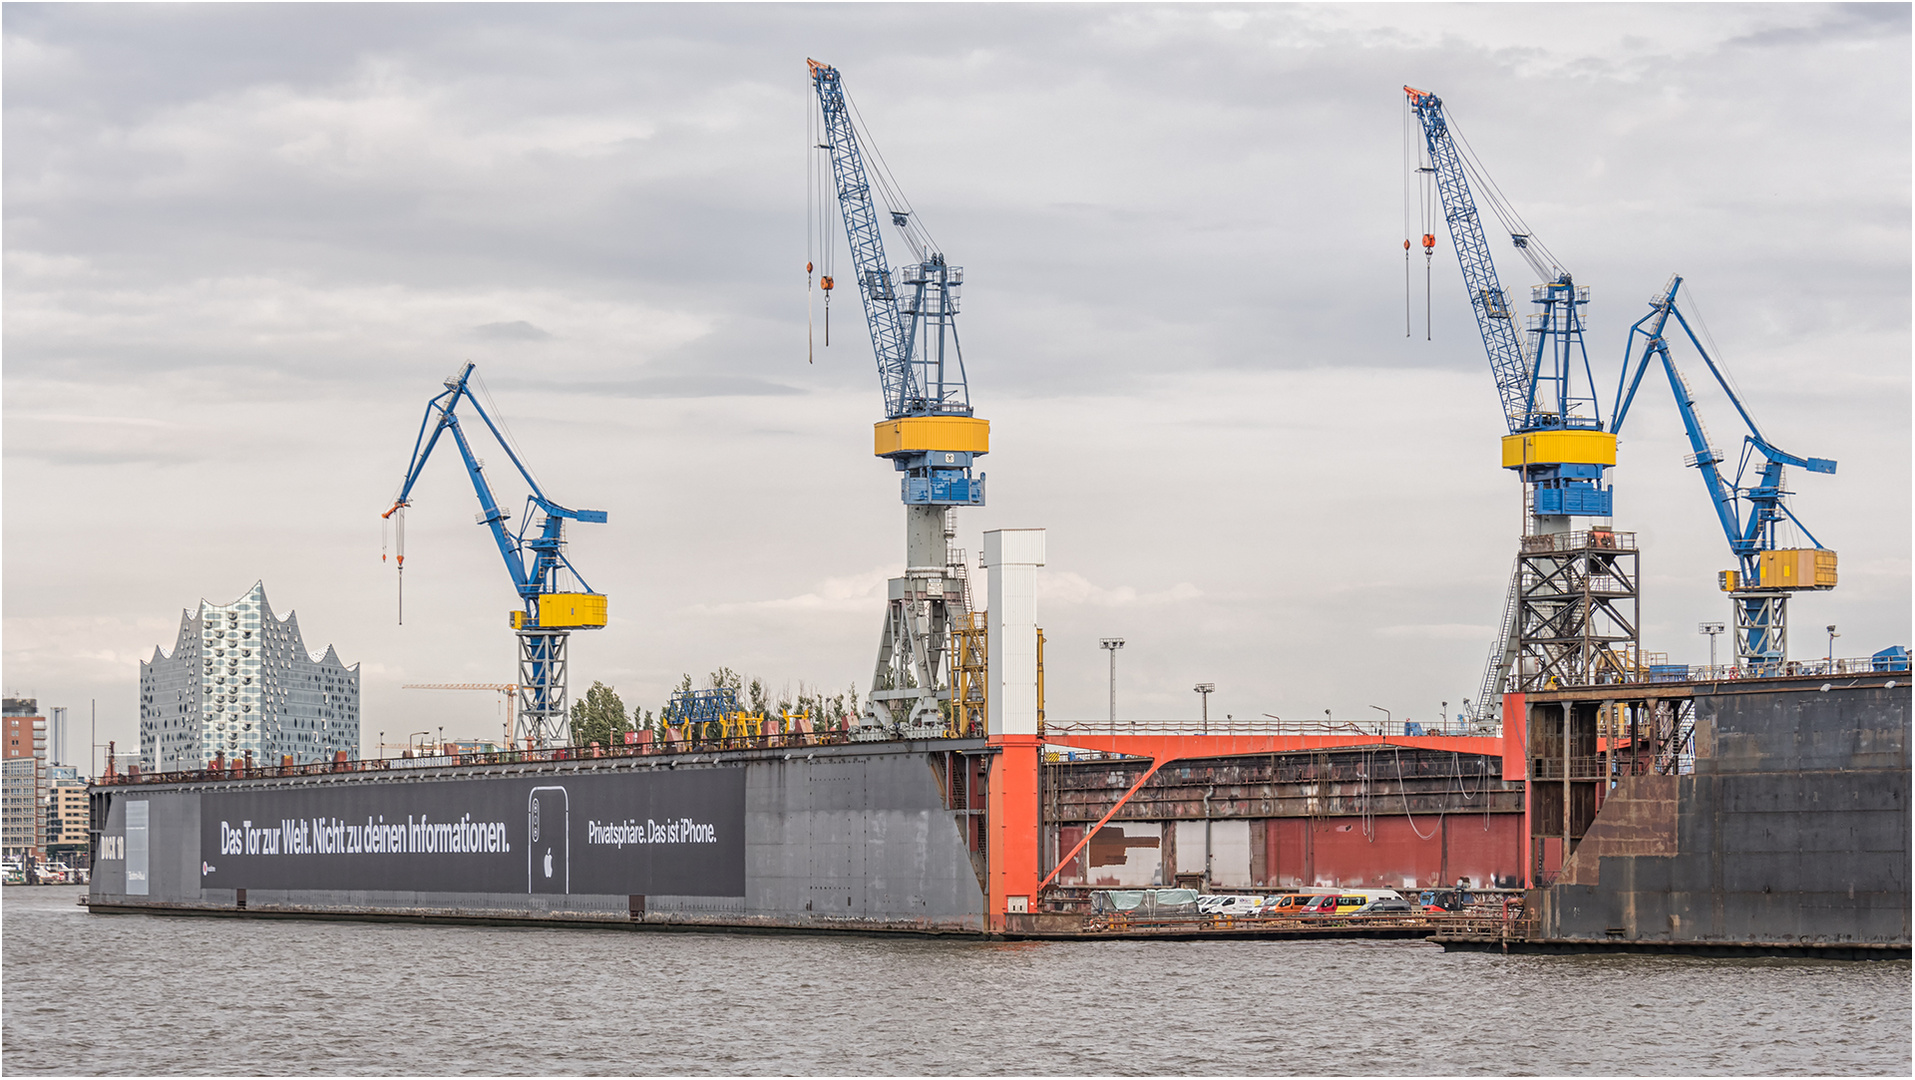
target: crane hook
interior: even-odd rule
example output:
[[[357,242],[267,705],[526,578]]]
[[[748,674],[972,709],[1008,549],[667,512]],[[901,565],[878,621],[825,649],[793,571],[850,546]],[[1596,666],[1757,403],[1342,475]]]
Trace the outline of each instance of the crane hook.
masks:
[[[1422,238],[1426,257],[1426,340],[1433,340],[1433,327],[1431,310],[1433,293],[1432,288],[1432,274],[1433,252],[1435,244],[1435,236],[1430,233],[1425,233]]]
[[[820,280],[821,287],[824,291],[825,301],[825,309],[824,324],[825,336],[824,345],[829,348],[829,319],[831,291],[834,287],[834,278],[829,275],[823,275]]]
[[[403,572],[405,540],[404,526],[406,502],[402,501],[397,503],[382,516],[382,561],[386,560],[386,525],[390,525],[394,542],[393,546],[398,577],[398,623],[403,626]]]

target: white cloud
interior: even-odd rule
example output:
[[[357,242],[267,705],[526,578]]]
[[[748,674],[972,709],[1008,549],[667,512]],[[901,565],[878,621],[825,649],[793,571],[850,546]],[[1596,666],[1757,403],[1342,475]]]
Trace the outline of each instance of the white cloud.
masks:
[[[1374,631],[1375,636],[1387,638],[1441,640],[1459,640],[1481,642],[1487,647],[1496,631],[1494,627],[1484,624],[1439,623],[1438,624],[1396,625],[1381,627]]]
[[[860,574],[822,579],[809,591],[796,595],[760,601],[740,601],[691,606],[688,611],[721,614],[745,613],[782,614],[828,612],[880,612],[886,602],[886,584],[897,572],[886,568],[876,568]]]
[[[1038,597],[1044,604],[1085,605],[1110,608],[1151,607],[1194,600],[1204,595],[1201,589],[1188,582],[1179,582],[1164,590],[1142,592],[1130,585],[1103,587],[1094,584],[1080,573],[1064,570],[1047,570],[1038,576]]]

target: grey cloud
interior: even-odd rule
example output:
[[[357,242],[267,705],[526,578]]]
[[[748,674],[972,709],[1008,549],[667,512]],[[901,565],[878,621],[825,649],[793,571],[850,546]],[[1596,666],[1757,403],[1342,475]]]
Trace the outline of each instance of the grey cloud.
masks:
[[[880,612],[847,604],[791,630],[742,620],[694,631],[658,613],[791,596],[816,580],[888,575],[899,559],[896,479],[868,442],[879,398],[856,294],[839,292],[825,350],[822,305],[806,295],[805,52],[839,66],[888,165],[967,278],[962,332],[974,403],[993,423],[990,507],[960,515],[965,547],[999,524],[1052,527],[1055,572],[1151,596],[1188,581],[1203,596],[1126,627],[1095,603],[1054,609],[1054,711],[1103,710],[1101,633],[1128,633],[1136,685],[1210,679],[1271,711],[1318,712],[1355,684],[1389,695],[1472,683],[1503,593],[1517,494],[1495,466],[1495,396],[1447,239],[1434,265],[1434,341],[1423,341],[1423,266],[1414,260],[1415,337],[1404,336],[1402,83],[1441,93],[1506,195],[1594,293],[1588,345],[1606,399],[1624,330],[1673,269],[1705,300],[1713,333],[1776,439],[1843,458],[1843,473],[1803,493],[1803,509],[1855,565],[1894,565],[1880,586],[1813,598],[1862,640],[1907,628],[1910,21],[1905,5],[5,5],[4,230],[8,673],[27,680],[51,648],[33,620],[80,608],[130,622],[216,591],[223,568],[268,563],[273,594],[330,619],[345,654],[419,673],[511,668],[497,555],[474,535],[462,470],[436,462],[412,521],[407,634],[364,617],[394,600],[377,527],[429,396],[463,358],[475,360],[554,494],[613,509],[612,526],[579,532],[577,553],[629,621],[577,646],[577,674],[746,666],[768,678],[849,679],[868,669]],[[1626,498],[1639,523],[1673,521],[1655,564],[1689,584],[1644,600],[1682,648],[1697,617],[1720,617],[1711,520],[1669,452],[1649,460],[1651,420],[1673,423],[1662,389],[1630,440]],[[185,437],[20,423],[28,411],[166,417]],[[130,668],[44,693],[131,706]],[[1373,626],[1461,628],[1378,663]],[[663,688],[632,674],[625,700],[658,703]],[[1419,527],[1419,568],[1400,562],[1405,522]],[[212,505],[232,515],[220,528],[187,527]],[[1500,241],[1506,286],[1525,285]],[[1826,397],[1870,377],[1871,393]]]
[[[527,321],[518,321],[488,323],[473,328],[474,334],[482,339],[512,341],[539,341],[552,339],[553,334]]]
[[[811,391],[758,378],[691,374],[610,381],[572,382],[507,378],[492,380],[493,384],[503,389],[526,389],[555,393],[627,398],[665,399],[677,398],[754,397],[801,396]]]

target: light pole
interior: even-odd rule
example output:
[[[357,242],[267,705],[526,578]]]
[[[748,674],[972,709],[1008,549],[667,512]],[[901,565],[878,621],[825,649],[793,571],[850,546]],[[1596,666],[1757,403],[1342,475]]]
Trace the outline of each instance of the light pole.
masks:
[[[1447,733],[1447,727],[1448,721],[1447,710],[1448,706],[1447,701],[1440,702],[1439,719],[1439,731]]]
[[[1717,636],[1725,632],[1726,628],[1725,624],[1721,622],[1701,622],[1698,627],[1699,633],[1709,636],[1710,658],[1709,664],[1713,678],[1717,660],[1716,647]]]
[[[1835,639],[1841,635],[1837,632],[1837,628],[1835,624],[1829,624],[1826,628],[1829,640],[1828,653],[1828,660],[1832,671],[1833,659],[1833,644]]]
[[[1110,734],[1115,735],[1115,653],[1125,645],[1124,638],[1102,638],[1099,645],[1109,653],[1109,716]]]
[[[1207,734],[1207,702],[1209,694],[1215,690],[1215,684],[1206,682],[1196,684],[1192,689],[1201,695],[1203,705],[1202,720],[1202,732]]]
[[[1374,705],[1368,706],[1378,711],[1384,711],[1386,715],[1386,728],[1393,725],[1393,717],[1390,710]],[[1378,733],[1383,735],[1383,732]]]

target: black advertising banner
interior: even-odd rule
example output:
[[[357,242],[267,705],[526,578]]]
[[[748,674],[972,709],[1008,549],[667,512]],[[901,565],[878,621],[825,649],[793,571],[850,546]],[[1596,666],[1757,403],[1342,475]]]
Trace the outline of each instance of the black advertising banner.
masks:
[[[202,886],[218,888],[301,889],[733,896],[745,895],[744,768],[502,776],[496,779],[322,784],[300,787],[206,793],[202,797]]]

